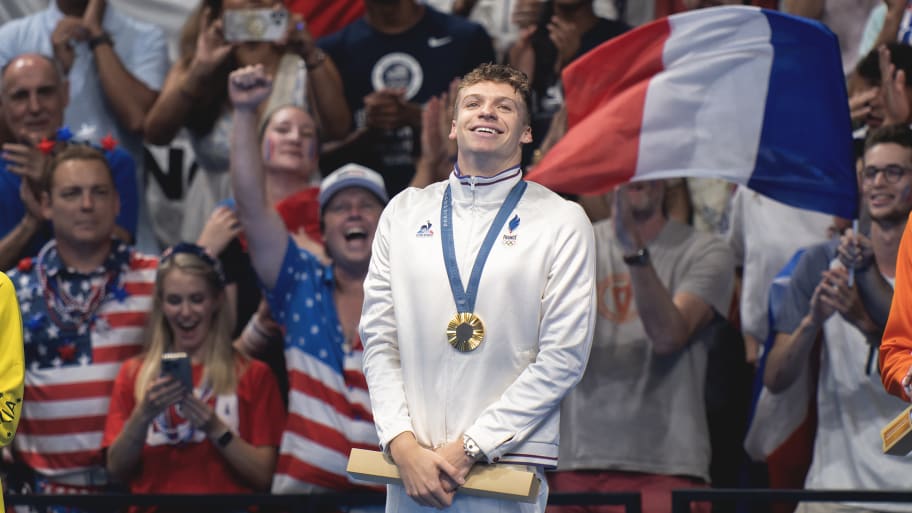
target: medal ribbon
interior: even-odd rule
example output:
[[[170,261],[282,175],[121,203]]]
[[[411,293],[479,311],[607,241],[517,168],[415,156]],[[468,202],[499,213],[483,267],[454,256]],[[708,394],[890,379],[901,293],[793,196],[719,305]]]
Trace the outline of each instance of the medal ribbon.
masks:
[[[444,193],[441,209],[441,233],[444,261],[451,289],[456,305],[458,313],[473,313],[480,279],[485,263],[497,236],[511,212],[515,209],[527,186],[526,181],[521,180],[513,187],[498,212],[487,233],[473,265],[467,289],[463,288],[456,259],[452,222],[452,210],[451,189],[449,184]]]

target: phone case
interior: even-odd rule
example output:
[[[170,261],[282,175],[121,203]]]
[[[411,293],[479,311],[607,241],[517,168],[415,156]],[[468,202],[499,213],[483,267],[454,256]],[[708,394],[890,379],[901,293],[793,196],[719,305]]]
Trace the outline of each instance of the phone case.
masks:
[[[193,390],[192,372],[190,360],[187,354],[183,352],[177,352],[175,353],[166,353],[162,355],[161,366],[161,376],[170,375],[179,381],[189,390]]]
[[[224,15],[224,27],[225,39],[230,42],[257,41],[275,41],[282,37],[286,32],[288,20],[288,12],[284,10],[264,9],[239,9],[235,10],[225,10]]]

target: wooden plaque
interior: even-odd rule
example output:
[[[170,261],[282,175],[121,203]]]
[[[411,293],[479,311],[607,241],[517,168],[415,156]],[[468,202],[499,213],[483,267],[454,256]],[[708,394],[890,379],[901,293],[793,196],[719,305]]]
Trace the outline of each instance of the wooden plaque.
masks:
[[[464,485],[456,492],[474,496],[504,499],[532,503],[536,502],[540,485],[539,479],[533,472],[502,465],[477,464],[471,469]],[[380,484],[401,483],[398,468],[380,452],[360,449],[352,449],[347,468],[348,474],[357,479]]]

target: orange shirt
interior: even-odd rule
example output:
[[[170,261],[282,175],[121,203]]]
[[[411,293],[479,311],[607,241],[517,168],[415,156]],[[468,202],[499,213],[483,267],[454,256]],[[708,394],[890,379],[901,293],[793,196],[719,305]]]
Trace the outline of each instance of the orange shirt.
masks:
[[[902,388],[902,380],[912,366],[912,223],[907,223],[899,248],[896,263],[896,271],[893,298],[888,320],[884,332],[880,350],[880,364],[882,381],[887,391],[907,401],[911,400]]]

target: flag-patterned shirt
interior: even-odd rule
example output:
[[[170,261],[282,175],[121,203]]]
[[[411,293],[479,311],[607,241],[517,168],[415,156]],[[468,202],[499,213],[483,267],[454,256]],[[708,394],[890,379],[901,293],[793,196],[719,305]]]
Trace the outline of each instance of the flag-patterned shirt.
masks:
[[[332,268],[321,264],[313,255],[301,249],[289,238],[288,248],[275,287],[266,293],[270,308],[276,319],[285,329],[285,354],[289,380],[289,410],[272,489],[274,493],[303,493],[313,491],[317,487],[334,490],[348,490],[356,486],[348,477],[345,470],[351,448],[377,449],[379,445],[372,417],[367,387],[361,365],[363,349],[359,340],[346,341],[338,317],[333,299],[334,287]]]
[[[25,401],[20,427],[14,443],[18,458],[41,474],[52,477],[96,470],[104,465],[100,447],[113,384],[122,362],[139,353],[142,346],[142,331],[152,304],[157,258],[136,253],[132,247],[116,240],[104,264],[87,275],[63,265],[52,239],[35,258],[23,260],[9,275],[16,288],[23,318],[26,365]]]

